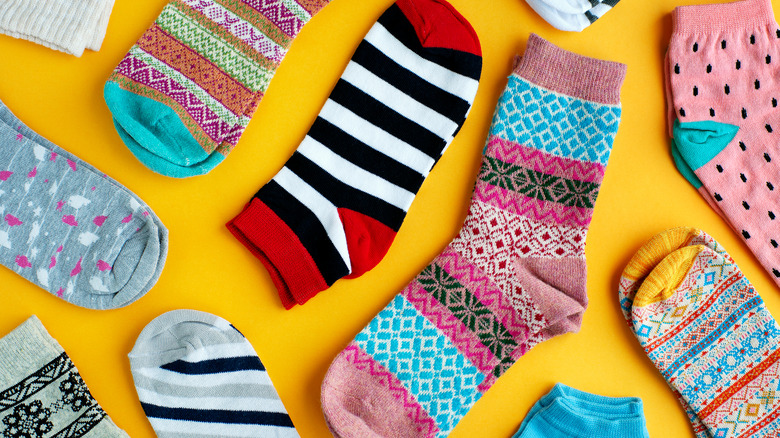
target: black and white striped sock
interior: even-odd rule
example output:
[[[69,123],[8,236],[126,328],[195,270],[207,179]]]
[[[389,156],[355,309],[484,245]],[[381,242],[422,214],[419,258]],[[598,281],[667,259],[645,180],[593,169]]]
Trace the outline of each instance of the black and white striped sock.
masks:
[[[299,436],[262,363],[246,338],[226,320],[210,314],[193,310],[176,310],[164,314],[155,319],[143,330],[129,356],[132,373],[141,405],[158,437],[165,438],[245,437],[270,437],[285,438]]]
[[[267,266],[286,308],[302,303],[344,276],[356,277],[374,267],[386,253],[422,183],[464,122],[476,93],[481,72],[481,51],[476,33],[462,16],[443,0],[399,0],[380,17],[359,46],[303,142],[278,174],[254,196],[243,212],[229,223],[227,228]]]

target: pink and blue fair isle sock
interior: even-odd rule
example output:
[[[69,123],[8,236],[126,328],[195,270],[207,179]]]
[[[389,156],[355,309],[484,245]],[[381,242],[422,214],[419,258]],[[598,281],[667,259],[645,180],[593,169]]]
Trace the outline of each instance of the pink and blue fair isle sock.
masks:
[[[586,305],[585,237],[620,118],[619,92],[625,73],[625,65],[580,56],[563,50],[532,34],[525,54],[511,76],[498,104],[469,213],[458,237],[372,320],[334,360],[322,385],[323,412],[334,434],[342,438],[378,436],[419,437],[446,436],[479,398],[524,353],[539,342],[563,333],[578,331]]]
[[[164,265],[168,246],[168,232],[148,205],[116,181],[40,136],[27,127],[0,101],[0,218],[0,264],[59,297],[83,307],[106,309],[126,306],[144,295],[157,281]]]
[[[104,97],[111,112],[119,135],[135,156],[152,170],[167,176],[186,177],[207,173],[223,161],[237,143],[263,96],[276,70],[294,39],[304,25],[330,0],[172,0],[164,9],[153,25],[141,36],[110,77],[104,89]]]
[[[692,415],[696,437],[739,438],[777,437],[780,429],[780,397],[775,396],[780,380],[780,350],[777,346],[780,335],[780,328],[752,286],[733,261],[714,240],[699,230],[685,229],[671,229],[652,239],[631,259],[621,278],[622,306],[642,347]]]

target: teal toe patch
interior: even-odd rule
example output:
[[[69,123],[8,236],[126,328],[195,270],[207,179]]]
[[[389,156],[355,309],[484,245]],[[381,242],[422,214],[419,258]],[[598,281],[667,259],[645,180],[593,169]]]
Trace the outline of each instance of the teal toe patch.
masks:
[[[205,174],[224,159],[224,155],[217,153],[208,154],[194,138],[176,113],[169,107],[155,100],[122,89],[118,84],[108,81],[104,88],[104,98],[113,116],[115,126],[122,140],[141,162],[154,171],[167,176],[183,177]]]
[[[692,171],[696,171],[709,162],[729,144],[737,134],[739,127],[734,125],[710,121],[702,121],[681,123],[676,119],[673,126],[673,140],[679,155]]]

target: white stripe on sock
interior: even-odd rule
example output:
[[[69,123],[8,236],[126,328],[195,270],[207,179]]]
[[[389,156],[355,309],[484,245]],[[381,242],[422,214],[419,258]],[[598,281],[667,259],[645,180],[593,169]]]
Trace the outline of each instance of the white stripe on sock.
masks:
[[[342,222],[338,214],[337,207],[293,172],[284,166],[273,179],[275,181],[292,196],[302,203],[314,214],[324,227],[329,238],[340,255],[350,273],[352,270],[346,238]]]
[[[478,87],[478,81],[464,76],[423,58],[395,38],[382,24],[377,22],[367,34],[365,40],[403,67],[436,86],[469,102],[473,100]]]
[[[164,432],[179,433],[186,433],[206,435],[210,436],[249,437],[255,438],[259,437],[278,438],[297,438],[299,435],[294,428],[263,425],[239,424],[213,423],[165,419],[149,417],[149,420],[153,427],[156,433]]]
[[[419,102],[355,62],[350,61],[341,78],[390,108],[411,121],[422,126],[442,139],[446,139],[456,131],[459,126],[455,122]]]
[[[435,161],[430,157],[414,147],[393,136],[375,125],[365,120],[333,100],[328,99],[322,109],[319,116],[370,147],[402,164],[416,171],[422,175],[427,176]]]
[[[262,412],[287,413],[286,410],[280,399],[272,399],[252,397],[186,397],[165,395],[142,388],[136,387],[140,402],[166,407],[211,410],[249,411]]]
[[[307,135],[299,147],[298,152],[305,156],[324,170],[342,182],[363,192],[380,199],[405,211],[406,212],[414,199],[415,194],[395,185],[380,177],[356,165],[340,156],[316,140]]]
[[[187,362],[200,362],[205,360],[237,357],[256,356],[257,354],[248,342],[240,343],[206,345],[190,351],[180,359]],[[230,330],[233,330],[231,326]]]

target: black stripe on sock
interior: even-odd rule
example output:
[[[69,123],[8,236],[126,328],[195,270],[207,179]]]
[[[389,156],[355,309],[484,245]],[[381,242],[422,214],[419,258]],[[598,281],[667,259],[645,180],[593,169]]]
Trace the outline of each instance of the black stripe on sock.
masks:
[[[398,6],[393,3],[377,21],[408,48],[427,60],[440,65],[452,71],[476,80],[480,78],[482,66],[482,57],[470,53],[452,49],[430,48],[423,47],[414,28]]]
[[[343,79],[340,79],[330,95],[330,99],[351,111],[368,122],[412,146],[434,159],[440,157],[446,145],[445,140],[393,110]]]
[[[160,366],[164,369],[182,374],[197,375],[250,370],[256,370],[263,371],[265,369],[259,358],[255,356],[246,356],[244,357],[236,357],[212,359],[196,362],[188,362],[183,360],[179,360]]]
[[[320,167],[302,154],[296,151],[285,166],[334,204],[341,208],[347,208],[373,218],[397,231],[404,219],[406,212],[380,199],[344,183]]]
[[[338,155],[365,170],[413,193],[418,191],[424,180],[423,175],[366,145],[326,120],[318,117],[312,126],[308,134],[312,139],[316,140]]]
[[[352,60],[419,102],[458,124],[464,119],[470,107],[468,102],[439,88],[398,64],[382,52],[366,41],[363,41],[353,55]]]
[[[294,427],[294,426],[288,414],[284,413],[249,411],[213,410],[167,407],[141,402],[144,411],[148,417],[176,420],[192,421],[204,423],[243,424],[265,425],[285,427]]]
[[[602,3],[611,7],[615,7],[619,2],[621,0],[603,0]]]
[[[349,269],[345,264],[340,254],[331,241],[324,227],[314,214],[303,204],[283,188],[276,181],[272,180],[257,192],[255,196],[267,206],[293,231],[316,264],[327,284],[331,285],[337,280],[349,274]],[[273,229],[267,232],[275,232]]]
[[[590,22],[591,23],[593,23],[598,20],[599,17],[593,14],[589,11],[586,11],[584,14],[586,17]]]

